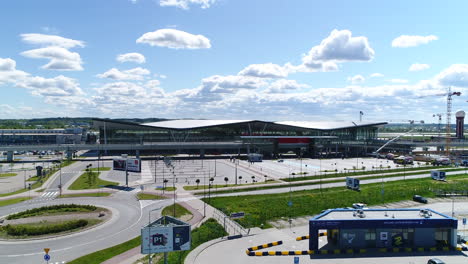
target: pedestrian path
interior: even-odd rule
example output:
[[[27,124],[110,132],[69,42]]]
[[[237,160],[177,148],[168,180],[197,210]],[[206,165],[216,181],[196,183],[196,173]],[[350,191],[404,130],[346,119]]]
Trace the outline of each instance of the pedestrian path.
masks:
[[[57,189],[49,189],[51,190],[46,190],[43,194],[36,198],[30,201],[33,202],[38,202],[52,200],[56,199],[59,194],[59,190]]]

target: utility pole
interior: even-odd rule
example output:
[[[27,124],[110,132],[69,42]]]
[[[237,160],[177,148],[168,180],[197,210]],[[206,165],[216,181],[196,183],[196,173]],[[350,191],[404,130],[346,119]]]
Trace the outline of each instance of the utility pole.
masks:
[[[235,185],[237,185],[237,161],[238,160],[234,159],[235,167]]]

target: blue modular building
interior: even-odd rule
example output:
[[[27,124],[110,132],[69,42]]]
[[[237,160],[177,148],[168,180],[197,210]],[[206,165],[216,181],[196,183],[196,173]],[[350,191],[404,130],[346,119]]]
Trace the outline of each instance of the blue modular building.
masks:
[[[360,210],[350,209],[332,209],[326,211],[310,220],[309,225],[310,234],[309,245],[309,250],[318,250],[321,245],[319,245],[319,231],[327,230],[327,244],[322,246],[327,249],[358,249],[381,248],[405,248],[456,247],[457,239],[457,220],[453,218],[429,209],[364,209]]]

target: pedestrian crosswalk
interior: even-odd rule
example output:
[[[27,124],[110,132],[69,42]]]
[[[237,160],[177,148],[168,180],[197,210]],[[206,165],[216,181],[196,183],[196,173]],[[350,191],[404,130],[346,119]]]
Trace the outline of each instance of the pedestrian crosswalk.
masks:
[[[59,194],[59,191],[57,190],[50,190],[46,191],[41,195],[35,199],[33,200],[37,201],[41,201],[52,200],[56,198]]]

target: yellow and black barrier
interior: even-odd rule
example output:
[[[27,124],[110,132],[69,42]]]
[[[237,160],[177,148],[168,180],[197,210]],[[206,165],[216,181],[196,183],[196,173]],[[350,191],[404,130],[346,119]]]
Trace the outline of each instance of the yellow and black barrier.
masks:
[[[314,251],[310,250],[305,250],[301,251],[300,250],[296,251],[267,251],[259,252],[249,251],[247,254],[250,256],[282,256],[301,255],[310,255],[314,253]]]
[[[296,238],[296,242],[297,241],[305,240],[310,238],[310,235],[305,235],[307,236],[301,236]],[[320,232],[318,235],[319,237],[324,236],[328,235],[327,234],[327,232]]]
[[[271,247],[283,244],[283,242],[281,241],[277,241],[273,242],[261,245],[248,248],[247,251],[248,252],[254,251],[262,249]]]

